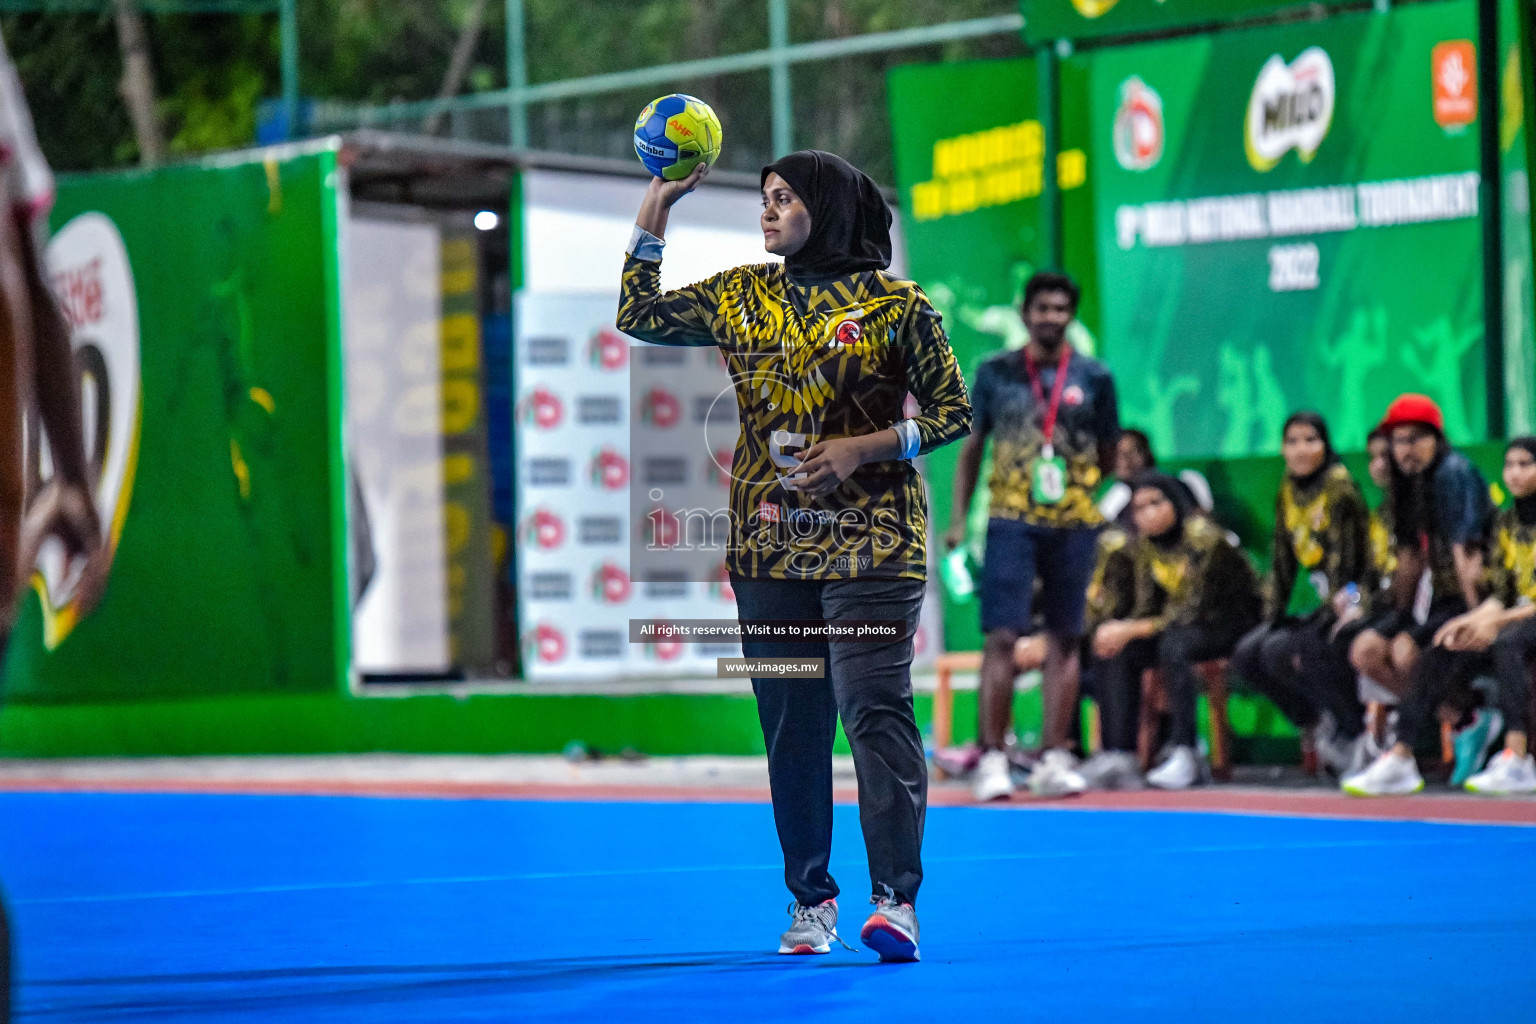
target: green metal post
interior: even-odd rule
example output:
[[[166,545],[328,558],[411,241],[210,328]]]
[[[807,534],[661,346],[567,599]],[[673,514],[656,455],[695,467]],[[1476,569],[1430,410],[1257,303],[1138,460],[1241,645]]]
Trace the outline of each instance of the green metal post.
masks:
[[[1040,226],[1041,234],[1039,256],[1042,266],[1050,268],[1060,268],[1062,261],[1060,194],[1056,170],[1057,157],[1060,150],[1057,84],[1057,57],[1054,48],[1043,45],[1036,50],[1037,71],[1038,116],[1041,123],[1044,146],[1040,206]]]
[[[771,87],[773,154],[776,158],[793,151],[793,116],[788,55],[789,37],[788,7],[787,0],[769,0],[771,70]]]
[[[281,0],[280,15],[282,106],[287,138],[292,138],[298,133],[299,81],[299,50],[296,4],[298,0]]]
[[[1480,208],[1483,239],[1483,284],[1487,429],[1489,438],[1497,439],[1505,437],[1506,421],[1504,311],[1503,205],[1499,131],[1501,120],[1497,0],[1479,0],[1477,60],[1481,180]]]
[[[521,150],[528,147],[527,101],[522,91],[527,87],[525,0],[506,0],[506,23],[507,79],[509,98],[509,135],[512,148]]]

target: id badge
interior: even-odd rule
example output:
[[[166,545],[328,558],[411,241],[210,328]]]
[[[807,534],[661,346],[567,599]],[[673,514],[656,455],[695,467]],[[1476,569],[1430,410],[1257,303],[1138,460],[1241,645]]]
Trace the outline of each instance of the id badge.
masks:
[[[1059,456],[1049,455],[1035,459],[1031,466],[1032,498],[1035,503],[1041,505],[1054,505],[1062,501],[1066,494],[1067,472],[1065,460]]]

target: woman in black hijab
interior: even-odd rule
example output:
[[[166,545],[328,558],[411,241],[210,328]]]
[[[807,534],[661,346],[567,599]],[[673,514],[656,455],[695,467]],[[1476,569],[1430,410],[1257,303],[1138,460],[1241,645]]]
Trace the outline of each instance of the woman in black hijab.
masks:
[[[1102,623],[1093,636],[1094,655],[1103,661],[1104,750],[1079,769],[1089,784],[1101,788],[1139,788],[1141,781],[1135,760],[1143,673],[1149,667],[1161,668],[1170,703],[1172,753],[1145,781],[1160,788],[1183,789],[1199,781],[1201,768],[1196,750],[1195,712],[1199,687],[1194,668],[1200,662],[1229,656],[1239,639],[1259,620],[1259,602],[1253,569],[1222,528],[1193,510],[1188,491],[1176,478],[1149,471],[1132,480],[1132,507],[1139,536],[1130,543],[1134,569],[1134,608],[1128,619]]]
[[[927,765],[912,705],[910,666],[926,576],[927,509],[923,487],[911,460],[969,432],[970,409],[965,387],[937,314],[916,285],[889,275],[891,213],[871,179],[834,154],[804,150],[762,169],[764,247],[785,261],[739,267],[665,294],[658,281],[669,208],[703,179],[703,168],[681,182],[652,181],[640,210],[625,266],[617,325],[647,343],[719,346],[733,377],[742,427],[733,455],[730,492],[732,534],[726,560],[743,624],[852,620],[893,620],[903,627],[894,638],[858,641],[796,640],[743,630],[747,658],[820,658],[826,678],[753,677],[787,882],[795,898],[780,953],[826,953],[836,937],[838,887],[828,871],[832,831],[832,746],[840,716],[854,758],[875,911],[864,924],[862,940],[887,960],[917,960],[918,925],[913,907],[922,878],[920,851],[926,808]],[[909,391],[920,408],[911,418],[902,409]]]
[[[1359,488],[1333,449],[1326,422],[1314,411],[1290,415],[1283,428],[1281,444],[1286,473],[1276,500],[1270,572],[1264,585],[1265,619],[1239,642],[1230,666],[1237,677],[1272,700],[1288,719],[1311,738],[1327,767],[1342,775],[1350,765],[1353,745],[1363,732],[1364,710],[1351,666],[1328,643],[1345,603],[1359,604],[1376,589],[1370,554],[1369,512]],[[1304,578],[1321,606],[1301,619],[1288,614],[1297,580]]]

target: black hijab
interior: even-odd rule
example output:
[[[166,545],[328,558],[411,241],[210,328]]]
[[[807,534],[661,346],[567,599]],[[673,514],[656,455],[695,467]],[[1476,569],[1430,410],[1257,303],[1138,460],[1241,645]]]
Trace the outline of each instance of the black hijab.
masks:
[[[803,247],[784,261],[791,280],[845,275],[889,267],[892,254],[890,231],[893,215],[876,185],[870,178],[839,156],[814,149],[792,153],[762,168],[760,181],[765,183],[769,173],[776,173],[785,180],[811,212],[811,231]]]
[[[1513,505],[1519,522],[1524,526],[1536,525],[1536,492],[1523,498],[1516,495],[1513,499]],[[1536,436],[1526,436],[1512,439],[1507,446],[1506,453],[1511,449],[1520,448],[1536,459]]]
[[[1282,439],[1293,425],[1302,424],[1314,429],[1324,446],[1324,457],[1317,469],[1303,477],[1291,475],[1290,479],[1296,488],[1305,490],[1317,483],[1322,477],[1340,459],[1332,445],[1329,431],[1326,422],[1320,414],[1309,410],[1295,412],[1286,419],[1282,429]]]
[[[1153,471],[1146,471],[1133,478],[1130,484],[1134,501],[1135,492],[1144,488],[1154,488],[1160,490],[1173,506],[1175,513],[1175,523],[1170,529],[1159,535],[1148,537],[1158,547],[1170,547],[1183,539],[1185,522],[1192,513],[1194,505],[1189,489],[1176,478]]]

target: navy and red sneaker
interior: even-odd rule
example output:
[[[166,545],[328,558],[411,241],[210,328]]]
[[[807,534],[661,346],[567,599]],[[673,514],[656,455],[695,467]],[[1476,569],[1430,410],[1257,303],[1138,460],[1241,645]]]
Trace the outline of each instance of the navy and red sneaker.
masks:
[[[865,922],[860,935],[866,946],[878,952],[881,962],[914,962],[920,960],[918,945],[919,925],[912,904],[896,902],[893,896],[871,897],[876,909]]]

